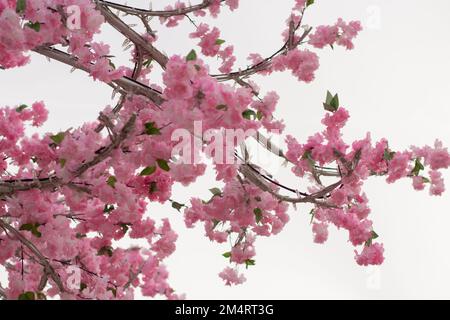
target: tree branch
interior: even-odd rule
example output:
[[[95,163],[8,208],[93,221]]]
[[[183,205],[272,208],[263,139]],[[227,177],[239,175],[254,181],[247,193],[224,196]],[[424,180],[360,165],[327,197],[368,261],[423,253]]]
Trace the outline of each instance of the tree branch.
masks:
[[[79,189],[84,188],[71,181],[65,182],[56,176],[51,176],[47,178],[15,180],[7,181],[0,181],[0,196],[10,195],[11,194],[18,191],[25,191],[33,189],[38,189],[43,190],[48,189],[52,189],[67,185],[80,191],[88,191]],[[118,148],[128,136],[134,127],[137,116],[133,114],[123,127],[115,139],[107,146],[101,149],[92,160],[82,164],[75,171],[72,180],[78,178],[90,168],[98,164],[108,158],[112,152]]]
[[[189,13],[207,8],[211,4],[211,0],[205,0],[200,4],[190,6],[183,8],[171,10],[162,10],[158,11],[142,9],[120,4],[115,3],[108,1],[101,0],[97,0],[98,3],[102,4],[115,9],[119,10],[128,14],[136,15],[151,16],[163,17],[168,18],[174,16],[178,16],[185,15]],[[222,3],[226,0],[221,0]]]
[[[61,293],[65,291],[65,290],[59,275],[50,264],[47,259],[32,242],[27,239],[16,229],[7,223],[0,219],[0,226],[6,230],[11,233],[25,246],[29,249],[38,260],[40,264],[44,267],[44,272],[52,278],[58,287]]]
[[[168,59],[163,53],[158,50],[124,22],[107,7],[104,5],[98,4],[97,7],[104,17],[107,22],[128,39],[136,45],[140,47],[150,54],[153,59],[164,69],[167,63]]]
[[[145,96],[158,105],[162,104],[163,100],[159,92],[139,82],[128,77],[123,77],[112,82],[122,88],[122,93],[132,93]],[[40,46],[32,50],[35,52],[41,54],[49,58],[60,62],[89,73],[89,69],[79,63],[77,58],[71,55],[59,50],[52,47],[46,46]],[[112,87],[116,90],[118,88]]]
[[[7,298],[7,297],[6,293],[4,289],[1,285],[0,283],[0,298],[6,300]]]
[[[236,71],[226,74],[222,74],[210,75],[215,78],[221,82],[230,80],[234,80],[242,77],[246,78],[256,73],[267,69],[271,66],[272,62],[271,62],[273,58],[282,53],[290,50],[298,46],[307,36],[312,30],[312,26],[304,31],[300,38],[298,42],[293,44],[289,44],[291,40],[289,40],[277,51],[270,56],[266,58],[260,62],[245,69],[244,70]],[[295,30],[299,29],[300,23],[296,26]]]

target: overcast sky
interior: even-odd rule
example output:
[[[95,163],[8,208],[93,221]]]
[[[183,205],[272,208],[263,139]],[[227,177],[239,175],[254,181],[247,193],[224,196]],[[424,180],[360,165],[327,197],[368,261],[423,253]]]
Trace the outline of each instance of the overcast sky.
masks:
[[[450,228],[450,198],[447,192],[441,197],[431,197],[425,192],[414,192],[409,179],[389,186],[382,178],[372,178],[366,184],[365,189],[370,199],[374,227],[385,247],[386,260],[381,267],[364,268],[355,264],[353,248],[347,241],[347,233],[330,228],[329,241],[324,245],[313,244],[309,221],[309,206],[299,206],[297,211],[290,209],[291,221],[279,236],[257,240],[256,266],[244,271],[248,281],[239,287],[225,287],[217,275],[227,264],[222,255],[229,248],[211,243],[204,237],[202,228],[186,230],[181,216],[169,206],[151,205],[148,214],[154,217],[169,217],[179,235],[176,253],[167,260],[172,286],[192,299],[313,298],[450,298],[450,252],[448,248],[448,236]],[[387,137],[393,150],[405,149],[410,145],[432,144],[437,137],[450,146],[450,60],[450,2],[446,0],[423,1],[419,0],[317,0],[305,16],[305,24],[333,24],[339,16],[346,20],[361,20],[365,28],[356,41],[355,51],[328,48],[319,52],[321,64],[315,82],[308,84],[300,83],[287,73],[264,78],[255,77],[263,91],[276,90],[281,97],[276,117],[285,119],[288,133],[302,140],[321,129],[320,121],[323,115],[321,104],[327,90],[339,93],[341,102],[352,114],[344,135],[348,142],[363,137],[370,131],[374,140]],[[14,105],[44,100],[50,111],[49,120],[40,131],[53,132],[79,126],[82,122],[94,119],[102,108],[111,102],[111,89],[98,82],[94,82],[80,71],[69,73],[70,68],[33,54],[31,64],[25,68],[0,72],[0,105]],[[268,56],[282,45],[280,36],[293,3],[289,0],[241,0],[240,10],[231,15],[227,9],[217,20],[207,20],[222,29],[221,38],[235,45],[239,65],[245,66],[247,54],[255,52]],[[194,27],[184,22],[180,28],[167,30],[154,21],[160,40],[156,44],[168,54],[185,54],[195,46],[186,36]],[[217,186],[210,172],[190,188],[175,187],[173,198],[186,203],[192,195],[207,198],[209,188]],[[303,185],[289,171],[274,165],[278,180],[292,186]],[[106,27],[101,39],[119,49],[123,38]],[[135,0],[127,3],[147,8],[149,1]],[[160,8],[173,1],[153,1],[153,8]],[[116,51],[117,61],[126,64],[128,57]],[[445,172],[446,183],[450,187],[450,174]],[[160,81],[156,73],[154,82]]]

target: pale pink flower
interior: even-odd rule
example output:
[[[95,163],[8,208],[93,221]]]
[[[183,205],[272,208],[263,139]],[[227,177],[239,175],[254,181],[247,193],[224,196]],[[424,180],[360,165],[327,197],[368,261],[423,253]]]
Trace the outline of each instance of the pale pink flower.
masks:
[[[234,285],[241,284],[246,281],[246,279],[244,275],[238,273],[236,270],[229,267],[226,267],[220,274],[219,272],[219,277],[223,279],[224,280],[226,285],[229,286]]]
[[[356,253],[355,259],[358,264],[363,266],[374,265],[379,265],[383,263],[384,259],[383,253],[384,251],[383,245],[378,243],[374,243],[369,246],[364,246],[363,250],[362,251],[359,255],[355,249],[355,255]]]

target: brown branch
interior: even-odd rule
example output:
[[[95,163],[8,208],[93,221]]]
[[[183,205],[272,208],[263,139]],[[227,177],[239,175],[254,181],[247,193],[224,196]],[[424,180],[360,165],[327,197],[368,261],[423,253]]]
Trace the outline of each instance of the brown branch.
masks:
[[[163,53],[158,50],[124,22],[116,15],[105,5],[98,4],[97,8],[102,14],[107,22],[118,31],[137,46],[143,48],[164,70],[167,63],[168,59]]]
[[[7,296],[5,291],[1,285],[0,286],[0,298],[3,299],[7,299]]]
[[[330,193],[337,188],[341,187],[344,183],[342,178],[338,181],[324,188],[317,192],[311,194],[307,194],[296,192],[302,196],[296,198],[282,195],[274,191],[264,180],[265,179],[272,183],[275,183],[270,179],[254,170],[249,164],[244,164],[239,167],[239,171],[251,182],[262,190],[270,193],[279,200],[295,204],[298,203],[312,203],[319,206],[335,208],[336,206],[330,204],[323,200],[318,200],[328,198]],[[360,149],[355,152],[351,165],[347,174],[347,177],[351,175],[358,164],[361,156],[361,151]],[[277,183],[275,184],[291,191],[296,191],[285,187]]]
[[[163,100],[159,92],[139,82],[128,77],[123,77],[112,82],[121,88],[122,90],[118,89],[124,94],[127,93],[142,95],[148,98],[152,101],[157,105],[162,104]],[[59,50],[49,46],[40,46],[32,50],[35,52],[41,54],[49,58],[60,62],[89,73],[89,68],[84,66],[79,63],[77,58],[71,55]],[[114,86],[113,88],[117,90]]]
[[[0,181],[0,197],[8,196],[15,192],[22,191],[27,191],[33,189],[41,189],[43,190],[55,188],[59,186],[61,182],[60,179],[54,176],[50,176],[52,177],[41,179],[27,179],[28,181],[17,180],[16,182],[10,182]]]
[[[136,15],[149,16],[153,16],[169,18],[168,17],[185,15],[189,13],[207,8],[211,4],[211,0],[205,0],[200,4],[190,6],[183,8],[171,10],[161,10],[159,11],[142,9],[120,4],[115,3],[108,1],[101,0],[97,0],[97,2],[106,6],[119,10],[128,14]],[[222,3],[226,0],[221,0]]]
[[[281,201],[292,203],[294,204],[299,203],[312,203],[319,206],[328,207],[335,207],[323,200],[319,200],[317,197],[310,195],[293,198],[294,197],[285,196],[278,193],[274,191],[272,187],[268,185],[268,182],[264,181],[263,177],[251,169],[248,165],[244,164],[239,167],[239,170],[244,176],[247,180],[262,190],[268,192],[276,198]]]
[[[25,246],[29,249],[38,260],[40,264],[44,267],[44,273],[50,276],[54,281],[58,287],[61,293],[65,291],[65,290],[61,280],[60,276],[50,264],[47,259],[32,242],[27,239],[16,229],[7,223],[0,219],[0,226],[6,230],[11,233]]]
[[[258,72],[263,71],[269,68],[272,63],[272,59],[280,54],[285,53],[290,50],[298,46],[307,36],[312,30],[312,26],[311,28],[306,29],[300,37],[299,41],[295,44],[289,45],[289,40],[277,51],[270,56],[266,58],[260,62],[249,67],[243,70],[237,71],[232,72],[227,74],[222,74],[210,75],[215,78],[221,82],[230,80],[234,80],[238,78],[244,77],[245,78],[250,76]],[[296,30],[299,26],[297,24]]]

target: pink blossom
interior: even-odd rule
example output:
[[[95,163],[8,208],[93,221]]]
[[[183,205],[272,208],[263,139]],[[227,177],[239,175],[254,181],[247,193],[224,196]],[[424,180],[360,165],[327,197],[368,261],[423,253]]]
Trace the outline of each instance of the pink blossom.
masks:
[[[291,70],[294,75],[301,81],[310,82],[314,79],[314,72],[318,69],[319,65],[318,56],[314,53],[308,50],[300,50],[296,49],[292,50],[287,54],[285,63],[287,68]]]
[[[440,196],[445,190],[444,179],[443,181],[442,175],[439,171],[433,170],[429,172],[431,181],[430,191],[430,195]]]
[[[43,102],[37,102],[32,105],[33,117],[33,126],[41,126],[47,119],[48,115],[48,111],[47,111]]]
[[[325,242],[327,240],[328,236],[328,225],[324,223],[314,223],[312,229],[312,230],[314,234],[314,242],[317,243],[321,244]]]
[[[322,48],[328,45],[332,46],[335,42],[338,35],[339,30],[337,26],[336,25],[332,26],[318,26],[315,32],[308,37],[310,38],[309,43],[310,44],[317,48]]]
[[[388,168],[389,171],[388,176],[386,180],[388,183],[392,183],[401,178],[406,176],[409,173],[410,169],[409,162],[411,158],[411,153],[409,152],[396,152],[392,160],[389,161]]]
[[[412,178],[413,182],[413,186],[415,190],[423,190],[425,188],[425,184],[424,179],[422,176],[415,176]]]
[[[349,50],[354,48],[353,40],[358,34],[362,29],[362,27],[359,21],[352,21],[348,23],[344,22],[340,17],[335,25],[327,26],[322,25],[318,27],[314,33],[309,36],[309,44],[317,48],[322,48],[328,45],[332,47],[335,43],[345,47]]]
[[[124,75],[125,71],[125,69],[124,68],[114,69],[110,63],[109,59],[103,58],[93,65],[90,70],[91,74],[95,80],[99,80],[108,83],[112,81],[120,78]]]
[[[246,281],[246,279],[244,275],[238,273],[236,270],[229,267],[226,267],[220,274],[219,272],[219,277],[223,279],[224,280],[226,285],[228,286],[241,284]]]
[[[308,0],[295,0],[295,5],[294,9],[296,10],[300,10],[304,8],[306,4],[306,1]]]
[[[337,40],[337,44],[345,47],[349,50],[353,49],[354,47],[352,40],[355,38],[362,29],[361,23],[358,21],[352,21],[348,23],[346,23],[340,18],[339,18],[337,23],[335,24],[341,29],[341,33]]]
[[[369,246],[364,246],[363,250],[362,250],[361,254],[358,254],[356,250],[355,251],[356,256],[355,257],[356,262],[360,265],[366,266],[369,265],[379,265],[383,263],[384,259],[383,253],[384,251],[383,245],[378,243],[374,243]]]
[[[239,5],[239,0],[226,0],[226,3],[232,11],[237,9]]]
[[[208,32],[204,29],[205,27],[204,23],[201,30],[197,30],[197,32],[191,34],[191,37],[199,37],[200,39],[199,46],[200,46],[202,50],[200,51],[206,56],[212,56],[210,57],[216,56],[220,49],[220,44],[218,44],[217,40],[218,40],[220,36],[220,32],[218,28],[214,27],[211,31]]]

